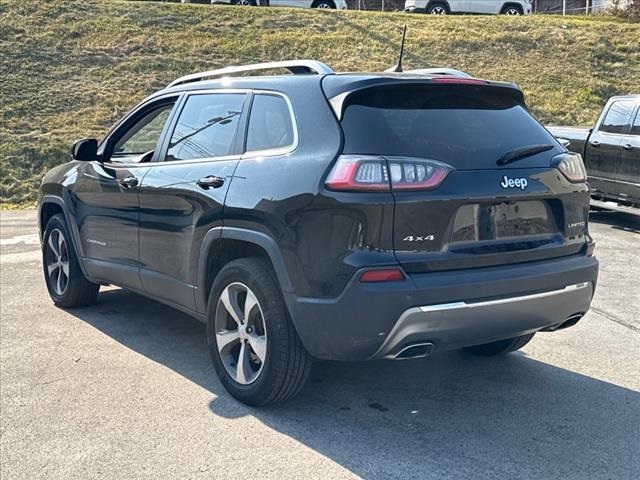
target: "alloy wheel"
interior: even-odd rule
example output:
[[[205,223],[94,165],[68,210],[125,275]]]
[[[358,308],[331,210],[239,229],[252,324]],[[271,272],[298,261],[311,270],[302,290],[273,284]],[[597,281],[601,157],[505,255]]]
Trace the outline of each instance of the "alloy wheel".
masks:
[[[221,360],[228,374],[239,384],[247,385],[255,381],[262,371],[266,359],[267,347],[267,336],[262,309],[254,293],[244,283],[234,282],[225,287],[219,298],[215,314],[215,325],[216,343]]]
[[[511,7],[513,8],[509,8],[505,11],[505,15],[515,16],[519,16],[520,15],[520,11],[516,8],[515,8]]]
[[[447,13],[445,8],[439,5],[437,5],[433,7],[430,12],[431,15],[446,15],[446,13]]]
[[[46,247],[46,266],[49,283],[55,294],[60,296],[64,294],[69,282],[69,254],[67,244],[64,235],[60,229],[54,227],[49,235]]]

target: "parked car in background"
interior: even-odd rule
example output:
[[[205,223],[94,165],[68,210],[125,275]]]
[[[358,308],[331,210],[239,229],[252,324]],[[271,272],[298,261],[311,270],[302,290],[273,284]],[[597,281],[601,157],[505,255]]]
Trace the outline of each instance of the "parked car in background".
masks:
[[[530,15],[532,10],[531,0],[406,0],[405,5],[405,12],[424,13],[434,15],[442,15],[466,13],[481,14],[501,14],[517,16],[520,15]]]
[[[593,128],[583,128],[559,126],[548,127],[551,133],[568,145],[568,149],[582,155],[585,162],[593,199],[612,201],[620,204],[640,208],[640,95],[613,96],[606,104]]]
[[[346,0],[212,0],[212,3],[228,4],[242,6],[270,6],[279,7],[302,8],[333,9],[344,10],[348,9]]]

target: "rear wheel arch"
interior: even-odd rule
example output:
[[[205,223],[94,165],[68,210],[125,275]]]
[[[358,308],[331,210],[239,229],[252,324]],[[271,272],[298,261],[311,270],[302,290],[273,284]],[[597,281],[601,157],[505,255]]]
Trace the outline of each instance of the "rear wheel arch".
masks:
[[[197,309],[202,312],[206,311],[209,292],[218,273],[225,265],[234,260],[242,258],[260,258],[265,260],[271,268],[286,301],[293,289],[282,255],[274,239],[264,233],[248,229],[229,227],[216,227],[208,232],[203,241],[200,257],[198,263],[198,285],[196,303]]]

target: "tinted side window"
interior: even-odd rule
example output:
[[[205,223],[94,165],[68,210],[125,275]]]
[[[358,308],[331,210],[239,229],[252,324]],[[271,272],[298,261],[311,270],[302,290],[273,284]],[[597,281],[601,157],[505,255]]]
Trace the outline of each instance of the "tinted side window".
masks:
[[[613,102],[608,111],[600,127],[600,131],[618,134],[626,134],[629,132],[630,118],[634,105],[634,101],[630,100],[622,100]]]
[[[121,162],[134,162],[139,161],[143,154],[155,150],[164,126],[174,105],[173,100],[148,112],[124,133],[115,144],[111,158],[112,161]]]
[[[251,111],[247,135],[247,151],[257,151],[287,147],[294,143],[294,128],[289,107],[287,102],[282,96],[265,94],[259,94],[254,96]]]
[[[639,109],[636,115],[631,131],[631,135],[636,135],[640,136],[640,109]]]
[[[209,158],[229,155],[233,153],[233,147],[245,96],[244,94],[224,94],[199,94],[191,95],[187,100],[181,112],[170,141],[165,161],[197,159]]]

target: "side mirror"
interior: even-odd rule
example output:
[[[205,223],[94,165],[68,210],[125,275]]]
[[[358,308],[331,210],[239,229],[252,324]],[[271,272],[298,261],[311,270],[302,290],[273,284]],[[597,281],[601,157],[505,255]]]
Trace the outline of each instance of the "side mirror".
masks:
[[[570,140],[566,139],[567,138],[558,137],[557,140],[566,148],[568,148],[569,147],[571,143]]]
[[[97,160],[97,151],[98,143],[96,139],[81,139],[74,142],[71,148],[71,156],[74,160],[85,161],[93,161]]]

